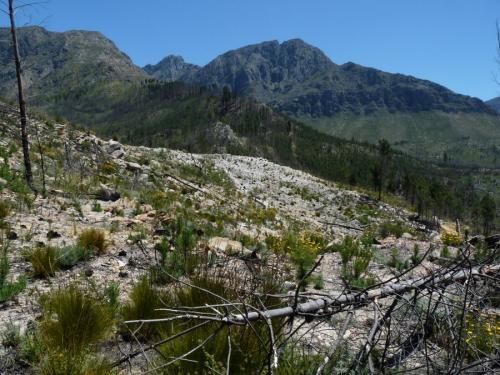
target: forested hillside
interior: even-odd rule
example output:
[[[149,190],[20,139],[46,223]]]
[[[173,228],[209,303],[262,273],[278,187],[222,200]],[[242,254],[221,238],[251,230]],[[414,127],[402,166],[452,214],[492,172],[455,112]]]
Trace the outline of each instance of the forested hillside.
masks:
[[[73,105],[68,113],[73,120],[91,127],[99,133],[126,143],[156,147],[166,147],[204,153],[223,152],[241,155],[261,156],[283,164],[308,171],[318,176],[353,186],[402,197],[424,217],[443,216],[469,220],[480,217],[480,201],[486,193],[484,181],[490,181],[487,188],[498,193],[498,173],[457,167],[450,163],[432,164],[407,155],[387,146],[389,151],[381,151],[379,145],[349,141],[323,134],[297,121],[280,114],[269,107],[254,100],[241,97],[234,97],[228,90],[221,94],[179,82],[164,82],[153,80],[146,80],[139,84],[119,85],[111,94],[105,91],[92,94],[71,93],[58,99],[58,107],[65,108],[67,103],[78,103],[78,107]],[[90,112],[87,107],[95,109]]]

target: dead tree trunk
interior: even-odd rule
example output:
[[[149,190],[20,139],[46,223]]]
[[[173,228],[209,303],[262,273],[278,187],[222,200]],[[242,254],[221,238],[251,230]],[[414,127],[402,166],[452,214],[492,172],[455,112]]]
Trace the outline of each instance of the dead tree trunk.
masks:
[[[35,192],[29,151],[29,141],[27,131],[27,121],[26,106],[23,89],[22,80],[22,75],[21,62],[18,45],[15,22],[13,0],[8,0],[8,9],[10,21],[10,28],[12,39],[13,48],[16,70],[16,75],[18,87],[18,97],[20,118],[21,138],[23,152],[25,171],[25,178],[28,185]]]
[[[460,282],[476,276],[487,275],[494,275],[500,271],[500,264],[473,267],[469,269],[465,268],[447,271],[441,274],[432,274],[428,276],[383,283],[379,287],[358,292],[348,292],[332,293],[328,296],[302,303],[295,306],[289,306],[261,311],[251,311],[244,313],[215,316],[209,316],[199,313],[195,310],[165,318],[154,319],[125,321],[124,324],[134,324],[157,323],[183,319],[202,320],[220,322],[229,325],[245,325],[250,322],[265,319],[271,319],[318,313],[320,311],[326,309],[340,308],[349,306],[362,305],[377,299],[401,295],[410,291],[434,287],[453,282]],[[159,307],[159,311],[164,310]]]

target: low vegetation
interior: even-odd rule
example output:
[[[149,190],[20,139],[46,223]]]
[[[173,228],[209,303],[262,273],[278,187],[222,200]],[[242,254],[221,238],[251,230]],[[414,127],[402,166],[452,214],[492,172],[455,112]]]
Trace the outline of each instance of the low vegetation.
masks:
[[[12,281],[9,277],[10,265],[8,257],[8,244],[2,243],[4,244],[0,244],[0,304],[12,298],[21,292],[25,288],[26,284],[26,278],[22,276],[16,281]]]
[[[367,271],[373,257],[373,253],[371,246],[374,238],[367,236],[359,240],[348,236],[339,244],[334,246],[334,250],[340,254],[342,265],[342,276],[349,287],[363,289],[375,283],[374,279]]]
[[[59,268],[59,264],[57,258],[57,252],[56,248],[49,246],[39,246],[34,249],[28,254],[28,258],[30,261],[34,272],[34,276],[39,277],[50,277],[54,276],[56,272]]]
[[[108,244],[105,232],[102,230],[92,228],[83,230],[78,236],[77,245],[82,248],[90,251],[98,255],[103,253],[106,251]]]
[[[41,302],[43,313],[39,329],[39,335],[40,343],[46,350],[40,359],[39,369],[42,374],[86,374],[90,373],[99,374],[109,374],[109,368],[104,359],[99,357],[95,351],[95,345],[108,336],[113,326],[113,316],[107,304],[103,303],[100,295],[86,287],[78,287],[75,283],[66,287],[52,292],[47,295],[42,296]]]

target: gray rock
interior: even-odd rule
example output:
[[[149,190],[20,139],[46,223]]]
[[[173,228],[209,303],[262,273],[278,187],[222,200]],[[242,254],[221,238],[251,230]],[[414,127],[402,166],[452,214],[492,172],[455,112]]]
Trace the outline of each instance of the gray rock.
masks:
[[[141,165],[137,163],[133,162],[128,162],[126,165],[126,169],[133,172],[141,172],[143,169]]]
[[[111,151],[111,156],[114,158],[118,159],[123,157],[125,155],[125,151],[122,149],[118,149],[116,150],[112,152]]]
[[[413,236],[409,233],[406,232],[402,234],[401,238],[406,240],[410,240],[413,239]]]
[[[118,142],[113,140],[110,140],[108,144],[107,151],[110,154],[117,150],[118,150],[122,149],[122,145]]]
[[[143,173],[139,175],[138,180],[139,182],[144,183],[148,181],[149,177],[149,175],[144,173]]]
[[[118,200],[121,197],[120,193],[102,184],[101,183],[101,188],[95,193],[95,197],[97,200],[106,201],[110,201],[114,202]]]

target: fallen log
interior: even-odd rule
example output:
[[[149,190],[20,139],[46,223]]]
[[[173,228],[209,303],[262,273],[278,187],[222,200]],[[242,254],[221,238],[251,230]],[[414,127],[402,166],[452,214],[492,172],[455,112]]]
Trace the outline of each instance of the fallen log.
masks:
[[[206,320],[217,321],[231,325],[245,325],[253,321],[264,319],[268,320],[278,318],[314,314],[322,310],[330,308],[341,308],[353,305],[363,305],[375,299],[379,299],[402,294],[415,290],[423,289],[429,285],[436,286],[454,282],[460,282],[475,276],[490,276],[500,272],[500,264],[488,265],[445,272],[441,274],[434,274],[424,277],[412,278],[396,282],[388,283],[376,288],[359,292],[350,292],[334,294],[296,305],[296,307],[290,306],[280,308],[257,311],[252,311],[242,314],[230,314],[223,316],[208,316],[196,313],[190,313],[180,314],[173,317],[145,320],[136,320],[126,321],[125,324],[163,322],[182,319]]]

